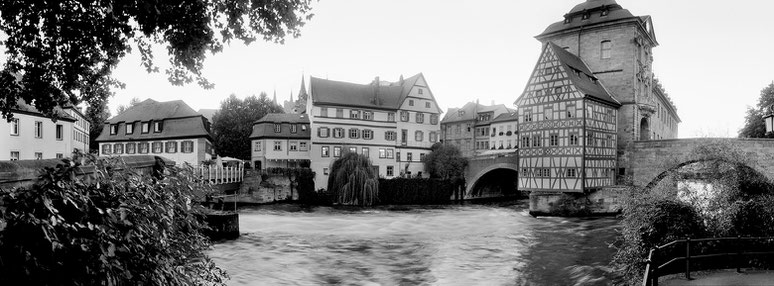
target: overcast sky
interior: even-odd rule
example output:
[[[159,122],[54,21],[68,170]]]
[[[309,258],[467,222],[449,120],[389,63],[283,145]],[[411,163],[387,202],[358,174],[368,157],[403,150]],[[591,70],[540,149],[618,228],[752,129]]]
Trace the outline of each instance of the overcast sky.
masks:
[[[161,101],[182,99],[195,109],[216,107],[231,93],[244,97],[265,91],[271,96],[275,89],[280,103],[299,90],[302,74],[309,76],[366,84],[378,76],[383,80],[396,81],[401,74],[407,77],[422,72],[443,110],[479,99],[481,103],[502,103],[510,107],[523,89],[539,55],[541,45],[533,38],[583,0],[524,1],[505,0],[323,0],[314,4],[315,17],[304,27],[300,38],[287,40],[284,45],[260,42],[246,46],[236,43],[206,61],[204,73],[217,87],[207,91],[194,84],[184,87],[170,86],[164,74],[146,74],[137,55],[131,55],[123,60],[114,75],[127,84],[126,89],[118,90],[110,104],[113,114],[118,104],[127,104],[132,97],[151,98]],[[773,1],[738,0],[733,2],[654,0],[643,1],[617,0],[619,4],[636,15],[652,15],[659,46],[654,49],[654,71],[675,103],[683,122],[678,126],[681,138],[708,136],[733,137],[743,124],[746,106],[756,104],[761,90],[774,80],[774,25],[771,14],[774,9]]]

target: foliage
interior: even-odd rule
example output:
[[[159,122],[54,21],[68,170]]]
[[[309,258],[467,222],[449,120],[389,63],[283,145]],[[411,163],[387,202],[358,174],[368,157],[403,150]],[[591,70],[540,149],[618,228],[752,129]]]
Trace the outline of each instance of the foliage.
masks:
[[[139,98],[135,97],[134,97],[129,101],[128,105],[122,105],[122,104],[117,107],[117,114],[119,114],[119,115],[128,109],[140,103],[141,102]]]
[[[461,186],[450,180],[419,178],[394,178],[392,179],[379,179],[379,203],[384,205],[397,204],[445,204],[450,202],[454,190]]]
[[[226,100],[222,101],[220,109],[214,114],[212,127],[214,135],[214,146],[219,155],[232,157],[245,160],[251,160],[251,143],[249,137],[252,132],[253,123],[270,113],[283,113],[283,109],[278,105],[267,97],[265,93],[261,93],[260,97],[253,96],[248,96],[243,100],[236,97],[233,93]]]
[[[170,174],[161,180],[156,179],[103,159],[97,161],[91,157],[96,170],[88,179],[75,175],[76,165],[67,160],[55,168],[46,168],[32,189],[0,190],[0,201],[5,208],[0,219],[7,224],[0,232],[0,285],[224,285],[225,272],[216,267],[204,252],[210,243],[200,232],[205,228],[201,206],[191,204],[194,194],[212,192],[211,187],[197,182],[191,169],[169,168]]]
[[[664,244],[676,239],[708,237],[741,236],[774,236],[774,211],[770,207],[774,200],[774,186],[770,180],[756,170],[762,168],[758,162],[772,160],[766,155],[751,155],[727,140],[707,140],[707,142],[695,147],[683,156],[663,159],[663,169],[668,169],[659,182],[648,189],[630,191],[633,195],[626,200],[623,210],[622,229],[617,246],[618,250],[612,264],[631,285],[641,279],[649,249],[655,246]],[[684,187],[679,189],[680,182],[691,183],[698,181],[706,185],[700,190]]]
[[[259,38],[283,44],[285,36],[299,37],[302,25],[311,18],[311,0],[274,0],[268,1],[250,0],[234,1],[212,0],[146,1],[80,1],[0,0],[0,29],[7,37],[3,44],[7,58],[0,75],[0,109],[4,117],[8,117],[17,100],[21,98],[49,116],[54,106],[76,105],[82,101],[98,107],[111,93],[110,88],[124,86],[110,75],[121,59],[135,47],[139,50],[142,64],[148,72],[159,72],[154,62],[153,45],[165,45],[170,58],[170,67],[165,70],[169,81],[177,86],[195,81],[206,89],[213,86],[201,73],[207,53],[218,53],[234,39],[248,44]]]
[[[461,151],[455,146],[450,144],[436,143],[431,148],[431,152],[424,158],[423,162],[425,169],[430,175],[431,178],[438,178],[448,180],[459,180],[464,179],[464,172],[468,163],[467,159],[463,157]]]
[[[338,159],[333,162],[330,169],[330,173],[327,190],[333,194],[335,203],[347,205],[372,206],[378,198],[379,191],[378,172],[374,169],[370,159],[355,152],[351,152],[347,151]]]
[[[774,81],[771,84],[764,88],[761,92],[758,102],[755,107],[748,107],[745,118],[745,124],[739,131],[739,138],[774,138],[774,133],[766,133],[765,124],[762,117],[771,112],[767,109],[774,104]]]
[[[104,122],[108,120],[111,116],[110,110],[107,105],[107,100],[103,101],[95,101],[91,103],[87,106],[86,111],[84,115],[86,119],[90,124],[89,133],[89,146],[90,150],[84,150],[94,154],[98,153],[99,146],[96,140],[102,131],[104,127]]]

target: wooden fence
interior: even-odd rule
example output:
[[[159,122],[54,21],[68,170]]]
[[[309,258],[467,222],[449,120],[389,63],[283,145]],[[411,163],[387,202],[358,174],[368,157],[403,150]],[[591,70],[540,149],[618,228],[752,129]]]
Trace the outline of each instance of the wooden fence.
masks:
[[[195,172],[201,179],[210,181],[214,184],[220,184],[235,183],[242,182],[244,178],[244,165],[241,165],[233,167],[221,167],[215,166],[209,165],[211,166],[199,166],[193,169]]]
[[[659,276],[684,272],[687,279],[691,279],[689,272],[699,270],[722,269],[736,268],[739,273],[742,267],[754,266],[768,268],[774,267],[774,237],[737,237],[704,238],[694,239],[688,238],[680,240],[676,240],[654,248],[650,250],[643,280],[643,286],[657,286]]]

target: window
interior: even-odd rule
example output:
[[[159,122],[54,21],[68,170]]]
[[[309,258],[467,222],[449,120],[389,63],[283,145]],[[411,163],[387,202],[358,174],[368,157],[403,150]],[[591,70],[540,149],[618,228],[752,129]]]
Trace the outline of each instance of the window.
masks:
[[[389,178],[390,177],[394,176],[394,167],[392,166],[387,166],[386,170],[386,174]]]
[[[43,136],[43,123],[40,121],[36,121],[35,124],[35,138],[42,138]]]
[[[528,136],[522,136],[521,146],[522,148],[526,148],[530,147],[530,137]]]
[[[274,124],[274,132],[276,133],[280,133],[281,131],[281,124]]]
[[[194,146],[194,142],[192,141],[183,141],[181,144],[181,149],[182,153],[193,153]]]
[[[392,131],[386,131],[385,134],[385,140],[390,141],[395,141],[396,139],[396,132]]]
[[[409,106],[414,106],[414,101],[415,100],[411,99],[409,101]]]
[[[349,128],[349,138],[352,139],[358,139],[359,137],[359,130],[355,128],[351,128],[350,130]]]
[[[568,169],[567,170],[567,177],[576,177],[577,174],[575,173],[577,172],[576,169],[572,168]]]
[[[350,153],[355,153],[356,155],[357,151],[357,147],[349,147],[348,150]]]
[[[431,107],[431,103],[428,101],[429,102],[425,102],[425,106],[426,108],[430,108]]]
[[[363,111],[363,119],[366,120],[373,120],[373,112],[371,111]]]
[[[147,143],[138,143],[138,153],[141,154],[145,154],[149,153],[149,144]],[[185,141],[183,144],[184,148],[185,147]],[[182,149],[184,150],[186,149]]]
[[[396,157],[396,161],[400,161],[401,160],[401,156],[400,152],[396,152],[395,157]]]
[[[336,117],[339,118],[343,118],[343,109],[337,108],[336,111]]]
[[[370,151],[368,147],[362,147],[361,150],[361,154],[367,158],[371,157],[370,156]]]
[[[373,131],[368,129],[364,129],[362,132],[362,138],[366,140],[370,140],[373,139]]]
[[[461,132],[461,124],[460,126],[459,124],[455,126],[455,134],[460,134]]]
[[[163,146],[162,142],[152,142],[152,153],[162,153],[163,151]]]
[[[425,153],[420,153],[420,161],[424,161],[425,157]]]
[[[149,122],[142,122],[141,125],[141,133],[149,133]]]
[[[430,132],[429,134],[429,138],[430,142],[434,142],[433,143],[437,142],[437,133],[435,132]]]
[[[387,149],[386,151],[387,155],[386,153],[387,158],[391,159],[394,158],[394,150],[392,149]]]
[[[601,42],[601,57],[602,59],[606,59],[611,58],[611,53],[612,45],[611,41],[607,40]]]
[[[55,130],[56,136],[56,140],[63,140],[63,125],[59,124],[56,124],[56,128]]]
[[[113,146],[113,154],[123,154],[124,148],[123,149],[123,144],[119,143],[115,143]]]
[[[38,160],[39,160],[43,159],[43,153],[41,152],[35,152],[34,155],[35,159]]]
[[[11,131],[11,135],[18,136],[20,128],[19,127],[19,120],[18,118],[14,118],[11,123],[12,125]]]
[[[402,145],[406,145],[407,143],[407,136],[408,130],[404,129],[402,129],[401,132],[401,143]]]
[[[430,117],[430,123],[434,125],[438,124],[438,120],[439,116],[436,114],[431,114]]]
[[[162,132],[163,126],[163,122],[161,121],[154,121],[154,133],[157,133]]]
[[[582,20],[586,20],[590,18],[590,13],[586,12],[588,13],[583,14],[582,16]]]
[[[273,141],[273,150],[276,151],[281,151],[282,149],[282,141]]]
[[[424,141],[423,140],[423,132],[421,131],[416,131],[415,134],[415,141],[420,142]]]
[[[379,158],[386,158],[386,149],[382,148],[380,148],[379,151]]]
[[[260,141],[256,141],[254,145],[254,151],[261,151],[262,149],[262,142]]]
[[[102,155],[110,155],[111,153],[111,145],[109,144],[103,144],[102,147]]]
[[[342,128],[334,128],[333,131],[333,137],[336,138],[343,138],[344,136],[344,129]]]
[[[330,147],[328,146],[322,146],[321,149],[321,157],[329,157],[330,155]]]
[[[290,132],[293,133],[297,133],[297,129],[298,125],[296,124],[291,124],[290,127]]]
[[[418,88],[418,94],[423,94],[423,89],[422,88]]]
[[[541,137],[540,135],[535,135],[533,138],[533,147],[541,147],[542,144]],[[502,146],[502,143],[501,144]]]
[[[304,141],[300,142],[299,143],[299,150],[302,151],[308,151],[308,143]]]
[[[324,117],[328,117],[328,108],[324,107],[322,107],[321,110],[321,116]]]
[[[134,123],[126,123],[126,132],[124,133],[128,134],[132,134],[133,133],[133,129]]]
[[[134,143],[127,143],[126,142],[125,147],[126,154],[135,154],[136,152],[136,144]]]
[[[553,134],[551,135],[550,136],[550,146],[557,146],[558,144],[558,135],[554,134]]]
[[[61,153],[56,153],[56,155],[55,155],[57,159],[59,159],[63,158],[63,154]]]
[[[110,127],[110,135],[116,135],[118,131],[118,124],[111,124]],[[36,123],[37,125],[37,122]]]
[[[401,111],[400,113],[400,117],[401,121],[406,122],[409,120],[409,115],[408,111]]]
[[[329,168],[323,168],[323,174],[325,175],[329,175]]]
[[[178,145],[177,141],[169,141],[165,143],[165,149],[166,153],[177,153]]]
[[[577,146],[578,144],[578,135],[576,134],[570,134],[569,139],[569,145],[573,146]]]
[[[424,115],[425,114],[417,112],[419,113],[416,113],[416,122],[419,123],[424,123]]]
[[[20,152],[18,151],[11,151],[10,154],[10,160],[13,161],[19,160],[20,156]]]
[[[335,157],[340,157],[341,155],[341,147],[339,146],[334,146],[333,155]]]
[[[329,128],[325,127],[319,127],[318,130],[318,137],[325,138],[329,137]]]
[[[413,154],[411,152],[407,152],[407,161],[411,162],[413,158]]]
[[[301,126],[302,131],[306,131],[307,129],[307,125],[303,124]]]
[[[360,117],[360,112],[357,110],[351,110],[350,113],[350,119],[359,119]]]
[[[289,144],[289,151],[298,151],[298,142],[294,141],[290,141]]]
[[[529,113],[525,113],[524,116],[524,122],[531,122],[533,121],[532,116],[533,115]]]
[[[389,112],[388,115],[388,120],[389,122],[393,122],[397,121],[395,119],[395,113],[391,112]]]

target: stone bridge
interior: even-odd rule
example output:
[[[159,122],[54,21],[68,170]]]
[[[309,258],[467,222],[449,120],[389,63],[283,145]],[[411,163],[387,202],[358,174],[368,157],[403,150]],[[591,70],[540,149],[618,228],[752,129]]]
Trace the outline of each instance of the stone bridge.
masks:
[[[465,192],[465,199],[498,196],[502,196],[502,194],[487,194],[483,196],[479,195],[474,195],[473,191],[479,183],[487,181],[485,177],[488,174],[494,174],[495,172],[506,171],[514,175],[513,180],[517,179],[518,173],[518,156],[516,152],[508,153],[481,157],[477,157],[470,159],[465,172],[466,187]]]
[[[774,139],[748,139],[726,138],[694,138],[692,139],[678,139],[643,141],[636,141],[628,152],[631,168],[627,173],[632,175],[634,185],[642,187],[650,187],[659,181],[665,173],[692,163],[707,161],[724,161],[743,164],[759,172],[770,179],[774,179]]]

